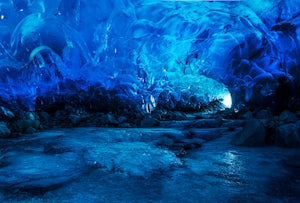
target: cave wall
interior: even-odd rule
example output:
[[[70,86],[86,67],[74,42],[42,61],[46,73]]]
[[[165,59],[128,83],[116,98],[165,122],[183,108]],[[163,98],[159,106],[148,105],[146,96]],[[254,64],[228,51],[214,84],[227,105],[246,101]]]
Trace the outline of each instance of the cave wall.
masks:
[[[135,105],[141,110],[151,112],[159,104],[169,108],[182,108],[193,105],[196,109],[199,103],[222,97],[230,92],[235,107],[260,108],[268,107],[275,111],[286,109],[295,110],[299,109],[299,91],[300,77],[299,64],[300,6],[296,0],[250,1],[229,1],[211,2],[203,1],[119,0],[115,1],[109,0],[13,0],[0,2],[0,69],[1,73],[0,84],[1,101],[5,103],[19,102],[30,110],[35,109],[37,98],[77,94],[82,90],[88,92],[92,86],[97,86],[103,94],[114,95]],[[113,100],[102,99],[99,105],[108,108],[103,104]]]

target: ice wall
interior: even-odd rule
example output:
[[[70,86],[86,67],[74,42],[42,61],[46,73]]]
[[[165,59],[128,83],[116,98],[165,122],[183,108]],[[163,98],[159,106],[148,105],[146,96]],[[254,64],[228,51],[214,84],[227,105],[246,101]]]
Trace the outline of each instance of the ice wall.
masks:
[[[35,108],[35,99],[40,96],[55,94],[73,94],[80,90],[85,90],[94,85],[98,85],[109,93],[115,94],[122,98],[127,98],[136,103],[143,110],[150,112],[159,104],[167,108],[190,106],[197,108],[197,104],[214,98],[223,97],[231,93],[235,106],[246,105],[250,107],[267,106],[277,109],[293,105],[299,98],[300,71],[299,64],[300,4],[295,0],[267,0],[262,2],[258,0],[246,1],[211,1],[117,0],[17,0],[6,1],[2,0],[0,4],[0,72],[0,93],[3,101],[21,100],[23,104],[31,109]],[[67,86],[66,83],[75,83]]]

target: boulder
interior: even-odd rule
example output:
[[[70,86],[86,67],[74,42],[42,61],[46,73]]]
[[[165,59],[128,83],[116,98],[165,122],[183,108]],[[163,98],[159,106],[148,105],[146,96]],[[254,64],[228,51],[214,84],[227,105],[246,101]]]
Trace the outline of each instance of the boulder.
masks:
[[[0,117],[5,120],[10,120],[15,118],[15,116],[13,112],[6,108],[2,106],[0,106]]]
[[[266,133],[265,127],[264,126],[262,122],[256,119],[253,119],[246,122],[245,126],[242,131],[236,134],[232,141],[232,144],[244,146],[261,146],[265,145]]]
[[[145,116],[141,122],[141,127],[152,127],[157,126],[159,125],[159,121],[151,116],[150,114],[149,114]]]
[[[0,122],[0,138],[6,138],[10,136],[11,132],[7,126],[6,123],[2,122]]]
[[[242,118],[247,119],[252,119],[253,117],[253,113],[251,111],[248,111],[244,114],[243,114]]]
[[[80,123],[81,119],[80,115],[72,114],[70,116],[69,114],[69,119],[71,122],[72,126],[76,126]]]
[[[272,118],[273,115],[271,111],[264,109],[262,110],[261,110],[257,112],[255,117],[258,119],[268,119]]]
[[[284,111],[280,114],[279,119],[279,121],[282,123],[293,123],[297,121],[297,118],[295,114],[289,111]]]
[[[40,129],[41,125],[40,127],[40,121],[38,120],[34,120],[28,119],[26,120],[18,120],[15,124],[14,126],[14,130],[17,132],[27,133],[27,128],[29,133],[30,131],[31,133],[32,129],[36,129],[36,130]]]
[[[275,135],[275,143],[277,146],[292,147],[300,147],[300,143],[299,128],[296,124],[284,124],[278,127],[277,127]]]
[[[106,124],[108,124],[114,126],[119,124],[119,123],[116,117],[113,115],[109,113],[106,115]]]

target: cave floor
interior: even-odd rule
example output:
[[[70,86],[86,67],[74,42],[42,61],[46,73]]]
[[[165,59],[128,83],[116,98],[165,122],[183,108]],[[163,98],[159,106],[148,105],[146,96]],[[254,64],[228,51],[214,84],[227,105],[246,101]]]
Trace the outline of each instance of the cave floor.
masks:
[[[203,128],[193,129],[185,128],[178,122],[177,128],[171,127],[143,128],[98,128],[94,127],[51,130],[28,135],[24,135],[18,138],[0,140],[0,202],[135,202],[300,202],[300,149],[293,149],[274,147],[247,147],[233,146],[230,142],[235,133],[240,129],[239,127],[229,130],[225,127]]]

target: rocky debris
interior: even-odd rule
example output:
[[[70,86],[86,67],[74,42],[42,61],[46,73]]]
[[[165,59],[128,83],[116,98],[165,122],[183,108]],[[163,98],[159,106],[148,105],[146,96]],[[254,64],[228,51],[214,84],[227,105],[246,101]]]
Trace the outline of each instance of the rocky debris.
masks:
[[[33,127],[29,127],[23,132],[26,134],[33,134],[34,133],[38,131]]]
[[[11,134],[11,132],[7,126],[6,123],[2,122],[0,122],[0,138],[6,138],[10,136]]]
[[[40,121],[48,122],[50,117],[50,115],[44,111],[43,111],[39,113],[39,118],[42,120]]]
[[[273,115],[271,111],[266,109],[261,109],[263,110],[258,111],[255,116],[257,119],[271,119]]]
[[[140,126],[143,127],[153,127],[158,126],[160,122],[156,119],[154,118],[149,114],[147,114],[141,121]]]
[[[171,120],[178,121],[185,120],[187,119],[186,114],[182,113],[184,112],[175,111],[171,111],[169,112],[168,113],[168,119]]]
[[[10,110],[9,109],[2,106],[0,106],[0,119],[3,120],[7,121],[11,120],[15,118],[15,114]]]
[[[295,114],[289,111],[284,111],[280,114],[279,119],[279,121],[282,123],[295,123],[297,120],[297,118]]]
[[[242,118],[247,119],[252,119],[253,117],[253,113],[251,111],[248,111],[244,114],[243,114]]]
[[[78,126],[81,120],[82,119],[80,115],[72,114],[69,116],[69,118],[72,124],[72,126]]]
[[[296,124],[284,124],[276,128],[275,140],[275,144],[278,146],[291,147],[300,147],[300,143],[299,128]]]
[[[124,123],[128,120],[126,116],[122,115],[118,117],[118,123],[120,124]]]
[[[118,119],[112,114],[110,113],[106,113],[108,114],[104,114],[100,115],[98,126],[106,126],[117,127],[119,123]]]
[[[175,166],[181,166],[182,164],[180,160],[170,151],[158,148],[146,143],[142,142],[122,142],[118,143],[111,143],[108,148],[106,144],[98,144],[94,146],[89,146],[84,156],[86,161],[87,165],[97,168],[132,176],[139,176],[146,177],[151,175],[157,172],[161,172],[166,171]]]
[[[155,109],[152,113],[151,111],[151,116],[156,119],[159,120],[165,120],[167,117],[167,112],[163,112],[165,111],[159,109]]]
[[[105,115],[105,123],[112,126],[117,126],[119,123],[118,119],[112,114],[109,113]]]
[[[39,120],[25,119],[27,120],[19,120],[12,124],[11,128],[13,132],[30,133],[36,132],[37,130],[41,129],[40,122]]]
[[[130,128],[133,126],[131,124],[124,122],[126,123],[123,123],[119,124],[119,127],[122,128]]]
[[[236,145],[247,146],[261,146],[265,145],[266,133],[265,127],[261,121],[256,119],[251,119],[253,120],[248,120],[245,125],[245,126],[242,131],[236,134],[232,141],[232,143]]]

